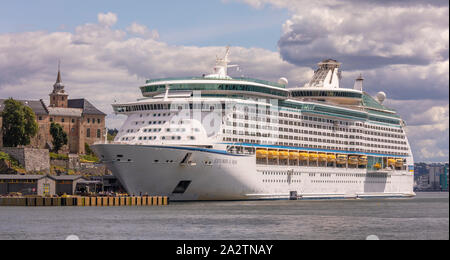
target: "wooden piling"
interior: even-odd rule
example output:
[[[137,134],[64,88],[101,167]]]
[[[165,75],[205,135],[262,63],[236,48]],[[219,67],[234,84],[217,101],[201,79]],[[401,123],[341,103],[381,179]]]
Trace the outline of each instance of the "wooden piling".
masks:
[[[80,207],[87,206],[99,206],[97,207],[118,206],[164,206],[169,204],[169,198],[166,196],[146,196],[142,197],[137,197],[44,197],[0,197],[0,206],[33,206],[31,207],[40,206],[76,206]]]

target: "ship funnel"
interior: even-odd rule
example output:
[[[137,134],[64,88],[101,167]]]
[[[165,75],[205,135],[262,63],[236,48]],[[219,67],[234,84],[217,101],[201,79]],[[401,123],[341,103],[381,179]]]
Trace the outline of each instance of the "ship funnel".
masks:
[[[306,87],[321,88],[340,88],[341,73],[340,68],[341,63],[331,59],[328,59],[323,61],[318,64],[319,68],[315,72],[313,77]]]
[[[354,88],[356,90],[362,91],[363,89],[363,82],[364,80],[361,74],[360,75],[355,81]]]

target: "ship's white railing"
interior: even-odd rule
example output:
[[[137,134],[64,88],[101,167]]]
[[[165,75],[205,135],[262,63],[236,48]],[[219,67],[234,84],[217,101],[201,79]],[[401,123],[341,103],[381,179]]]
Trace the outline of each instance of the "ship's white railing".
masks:
[[[94,142],[94,145],[105,144],[129,144],[131,143],[116,141],[109,141],[105,140],[107,141],[100,141]]]

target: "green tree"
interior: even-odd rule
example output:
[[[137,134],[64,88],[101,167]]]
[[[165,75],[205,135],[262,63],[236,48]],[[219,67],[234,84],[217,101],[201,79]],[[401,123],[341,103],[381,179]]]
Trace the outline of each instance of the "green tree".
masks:
[[[107,139],[109,141],[114,141],[115,138],[118,133],[118,130],[116,129],[110,129],[108,130]]]
[[[52,122],[50,128],[50,132],[52,136],[53,140],[52,143],[54,147],[54,152],[58,153],[58,151],[64,146],[62,145],[67,145],[68,141],[67,133],[66,133],[62,127],[62,126],[57,123]]]
[[[88,143],[85,143],[85,154],[88,155],[95,155],[95,154],[91,148],[90,147]]]
[[[3,134],[3,142],[4,146],[9,147],[16,147],[20,145],[26,146],[30,144],[31,138],[35,137],[38,132],[38,125],[36,121],[35,115],[32,109],[22,104],[22,103],[11,98],[8,98],[4,103],[4,109],[1,115],[3,119],[3,124],[2,128]]]

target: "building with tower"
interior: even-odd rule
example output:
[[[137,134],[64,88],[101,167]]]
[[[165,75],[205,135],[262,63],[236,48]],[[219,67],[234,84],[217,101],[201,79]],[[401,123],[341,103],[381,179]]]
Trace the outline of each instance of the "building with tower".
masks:
[[[18,100],[29,107],[34,111],[39,128],[38,133],[31,142],[30,147],[35,148],[52,148],[52,138],[50,132],[50,126],[52,122],[60,124],[68,136],[68,144],[63,147],[63,152],[69,153],[84,154],[86,144],[91,145],[97,142],[104,140],[104,136],[106,132],[105,125],[105,120],[106,114],[98,109],[86,99],[69,99],[69,94],[66,92],[64,84],[62,82],[61,72],[59,68],[57,78],[50,96],[49,105],[46,105],[43,99],[39,100]],[[5,99],[0,99],[0,113],[3,111]],[[1,130],[2,119],[0,115],[0,128]],[[0,139],[2,139],[2,135],[0,132]],[[0,143],[1,148],[2,142]]]

